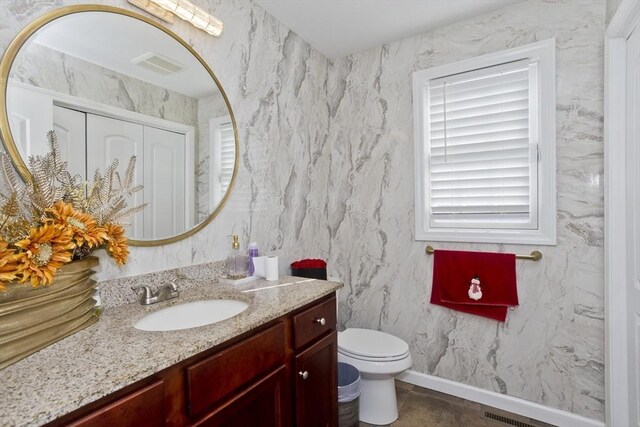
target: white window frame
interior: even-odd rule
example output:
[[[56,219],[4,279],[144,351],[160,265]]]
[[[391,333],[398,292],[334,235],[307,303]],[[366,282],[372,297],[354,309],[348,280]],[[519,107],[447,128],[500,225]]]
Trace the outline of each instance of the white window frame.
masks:
[[[446,65],[431,68],[413,73],[413,92],[415,159],[415,240],[434,241],[523,244],[556,245],[556,99],[555,76],[555,38]],[[429,82],[444,77],[521,60],[526,60],[537,63],[539,80],[537,86],[538,98],[538,121],[532,120],[530,124],[533,134],[538,133],[538,149],[537,190],[532,197],[532,213],[537,216],[537,223],[518,227],[514,224],[508,228],[499,227],[478,227],[432,226],[429,216],[429,166],[428,125],[424,121],[427,96],[427,86]]]
[[[223,124],[232,123],[231,116],[229,115],[222,116],[210,119],[209,123],[210,141],[210,150],[209,154],[210,162],[209,166],[210,182],[210,189],[209,193],[210,197],[209,202],[210,206],[216,206],[224,196],[221,186],[221,177],[222,167],[221,160],[222,138],[220,129]],[[232,182],[230,182],[227,188],[229,188]]]

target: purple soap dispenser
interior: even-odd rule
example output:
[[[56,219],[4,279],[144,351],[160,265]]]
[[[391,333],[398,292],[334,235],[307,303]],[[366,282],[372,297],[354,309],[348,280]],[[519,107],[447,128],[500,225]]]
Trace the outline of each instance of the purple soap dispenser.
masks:
[[[251,242],[248,246],[247,254],[249,259],[248,276],[253,276],[255,272],[255,267],[253,262],[253,258],[259,256],[258,246],[256,242]]]

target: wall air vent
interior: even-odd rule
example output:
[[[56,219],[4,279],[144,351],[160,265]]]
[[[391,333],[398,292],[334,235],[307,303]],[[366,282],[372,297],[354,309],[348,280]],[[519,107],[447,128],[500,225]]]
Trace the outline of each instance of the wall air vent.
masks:
[[[166,75],[175,74],[185,69],[186,67],[178,62],[158,53],[153,52],[149,52],[132,59],[132,62],[147,69],[162,75]]]

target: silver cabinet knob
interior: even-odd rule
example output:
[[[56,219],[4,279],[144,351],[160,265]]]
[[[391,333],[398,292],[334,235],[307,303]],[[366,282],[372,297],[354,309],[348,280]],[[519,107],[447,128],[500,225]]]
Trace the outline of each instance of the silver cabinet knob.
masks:
[[[301,371],[297,374],[304,380],[306,380],[307,379],[309,375],[308,371]]]
[[[313,321],[316,323],[318,323],[323,326],[326,324],[326,321],[324,317],[322,318],[317,318]]]

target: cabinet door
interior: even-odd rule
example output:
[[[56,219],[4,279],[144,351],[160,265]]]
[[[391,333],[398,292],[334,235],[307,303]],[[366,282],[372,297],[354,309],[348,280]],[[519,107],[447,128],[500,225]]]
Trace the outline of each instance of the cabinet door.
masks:
[[[286,376],[285,367],[281,367],[263,379],[237,395],[208,415],[192,425],[202,427],[230,426],[239,427],[284,427],[289,425],[286,408],[286,396],[285,392]]]
[[[217,406],[260,378],[285,363],[285,326],[280,322],[275,325],[215,354],[185,368],[186,391],[188,402],[188,416],[193,417],[198,417],[215,405]]]
[[[301,427],[324,427],[337,425],[337,333],[334,331],[295,357],[295,401],[297,425]]]

